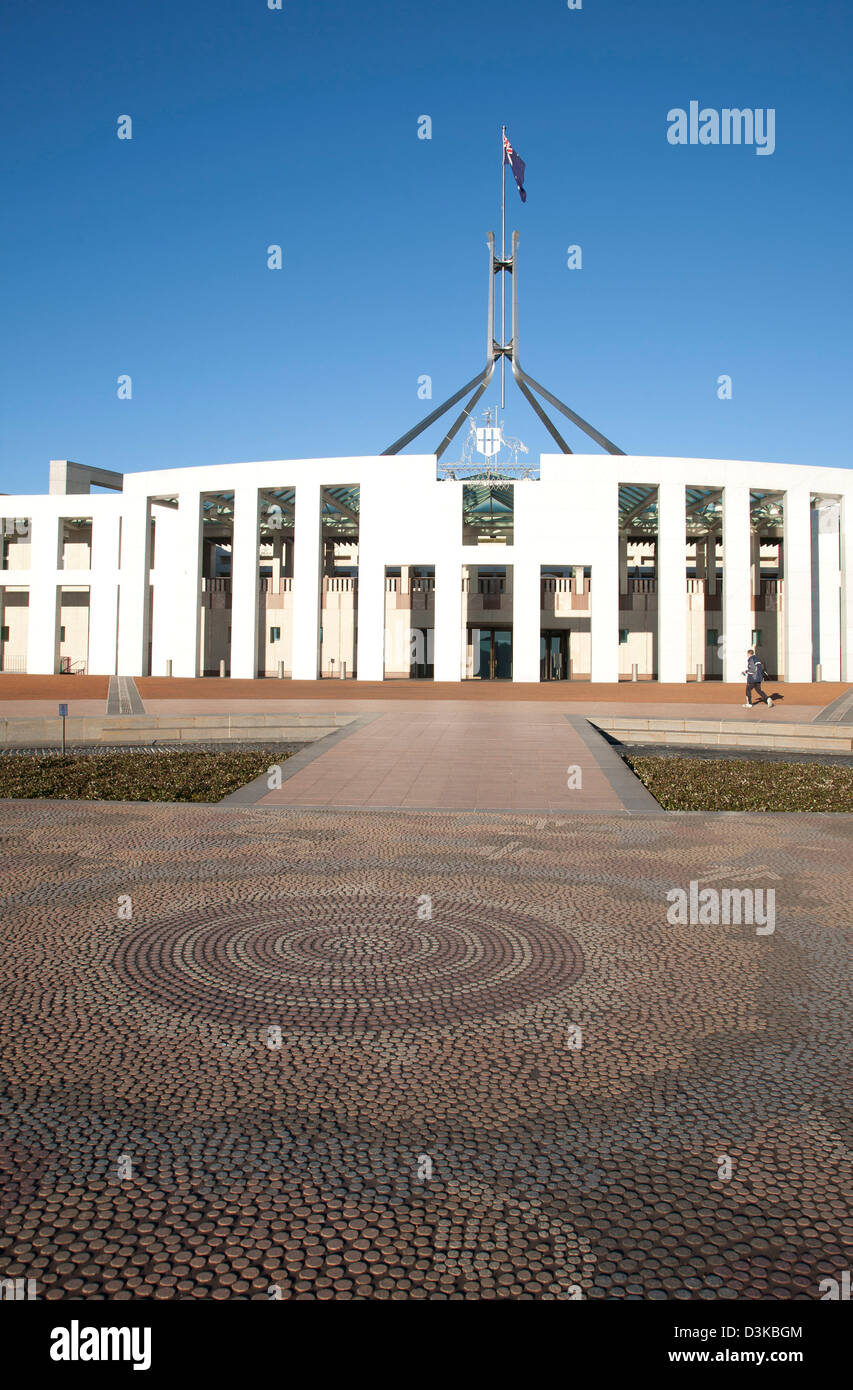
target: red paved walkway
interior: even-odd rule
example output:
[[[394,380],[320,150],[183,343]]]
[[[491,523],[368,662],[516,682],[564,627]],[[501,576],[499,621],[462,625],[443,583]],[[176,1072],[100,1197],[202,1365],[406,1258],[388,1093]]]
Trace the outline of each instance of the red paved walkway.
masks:
[[[237,680],[213,678],[186,679],[149,677],[136,679],[136,685],[147,707],[149,700],[225,700],[229,701],[282,699],[291,701],[322,700],[338,703],[350,700],[505,702],[534,701],[538,703],[591,702],[616,702],[633,706],[637,704],[710,704],[721,706],[743,703],[742,685],[712,681],[675,684],[652,682],[591,683],[578,681],[529,684],[495,681],[436,682],[430,681],[347,681]],[[792,684],[767,681],[766,688],[784,694],[786,704],[823,707],[851,688],[848,683]],[[16,678],[36,681],[58,679],[50,677]],[[0,678],[0,699],[4,698],[2,682]],[[46,698],[34,691],[31,698]]]
[[[274,806],[308,806],[534,810],[590,813],[623,811],[630,808],[611,780],[630,780],[618,759],[602,738],[591,731],[585,736],[556,707],[530,705],[468,707],[450,704],[391,707],[330,746],[255,804]]]
[[[568,705],[587,714],[629,714],[641,705],[647,717],[742,718],[743,693],[740,685],[712,682],[669,684],[654,682],[618,683],[562,682],[517,685],[511,682],[413,682],[236,680],[213,678],[186,679],[149,677],[135,680],[148,713],[218,712],[249,707],[253,711],[336,710],[355,701],[364,709],[377,709],[391,703],[451,702],[455,705],[532,704],[547,706]],[[0,673],[0,717],[23,717],[55,714],[57,701],[69,702],[73,714],[105,713],[109,676],[34,676]],[[767,688],[785,697],[781,707],[786,719],[811,719],[823,708],[853,687],[844,683],[794,684],[767,682]]]

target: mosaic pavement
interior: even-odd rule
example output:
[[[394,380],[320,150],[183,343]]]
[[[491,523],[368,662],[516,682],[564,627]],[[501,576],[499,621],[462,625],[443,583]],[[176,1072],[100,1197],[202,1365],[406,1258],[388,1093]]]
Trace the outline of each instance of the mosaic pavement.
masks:
[[[316,811],[6,802],[0,811],[0,838],[8,870],[2,883],[4,1112],[1,1278],[34,1277],[40,1297],[55,1298],[819,1298],[818,1283],[851,1267],[849,1077],[851,817],[740,816],[546,817],[496,814]],[[668,925],[666,892],[689,883],[775,888],[776,931],[760,936],[754,926]]]

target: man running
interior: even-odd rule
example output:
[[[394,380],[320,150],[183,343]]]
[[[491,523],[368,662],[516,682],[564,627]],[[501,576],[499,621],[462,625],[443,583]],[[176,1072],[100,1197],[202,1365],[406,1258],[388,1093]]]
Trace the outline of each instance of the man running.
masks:
[[[762,663],[755,653],[754,649],[749,649],[747,666],[747,670],[743,673],[746,677],[746,702],[744,707],[752,708],[752,693],[755,692],[765,704],[772,709],[773,699],[766,696],[762,688],[762,684],[766,674]]]

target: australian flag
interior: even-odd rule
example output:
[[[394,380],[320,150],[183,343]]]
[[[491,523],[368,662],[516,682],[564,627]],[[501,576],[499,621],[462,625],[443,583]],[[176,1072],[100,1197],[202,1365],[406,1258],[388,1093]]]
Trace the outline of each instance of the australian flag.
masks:
[[[525,169],[525,163],[513,149],[505,134],[503,138],[504,146],[504,162],[509,164],[520,194],[522,202],[526,202],[527,195],[524,187]]]

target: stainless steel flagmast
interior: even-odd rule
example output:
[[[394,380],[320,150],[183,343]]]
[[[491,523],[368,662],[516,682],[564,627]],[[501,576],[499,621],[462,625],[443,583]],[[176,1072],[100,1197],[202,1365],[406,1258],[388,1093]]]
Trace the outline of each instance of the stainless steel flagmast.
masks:
[[[507,128],[505,123],[502,127],[501,142],[501,261],[505,262],[506,257],[505,234],[505,178],[506,160],[505,145]],[[505,345],[506,341],[505,324],[505,278],[502,272],[501,277],[501,347]],[[501,354],[501,409],[505,409],[505,356]]]
[[[519,233],[513,232],[511,256],[507,260],[505,219],[506,124],[501,130],[501,257],[496,256],[495,233],[490,231],[487,237],[489,256],[489,290],[487,316],[487,351],[485,365],[479,373],[382,452],[384,456],[397,454],[468,395],[472,393],[436,449],[436,459],[440,460],[466,419],[471,418],[475,407],[489,386],[499,357],[501,368],[501,409],[505,408],[505,358],[509,357],[513,377],[521,392],[563,453],[572,454],[571,449],[537,398],[538,394],[610,454],[620,455],[624,452],[524,371],[520,364],[518,338],[518,297],[517,274]],[[506,339],[505,277],[507,273],[512,274],[512,320],[510,341]],[[499,343],[495,336],[496,325],[495,276],[501,274],[501,336]]]

